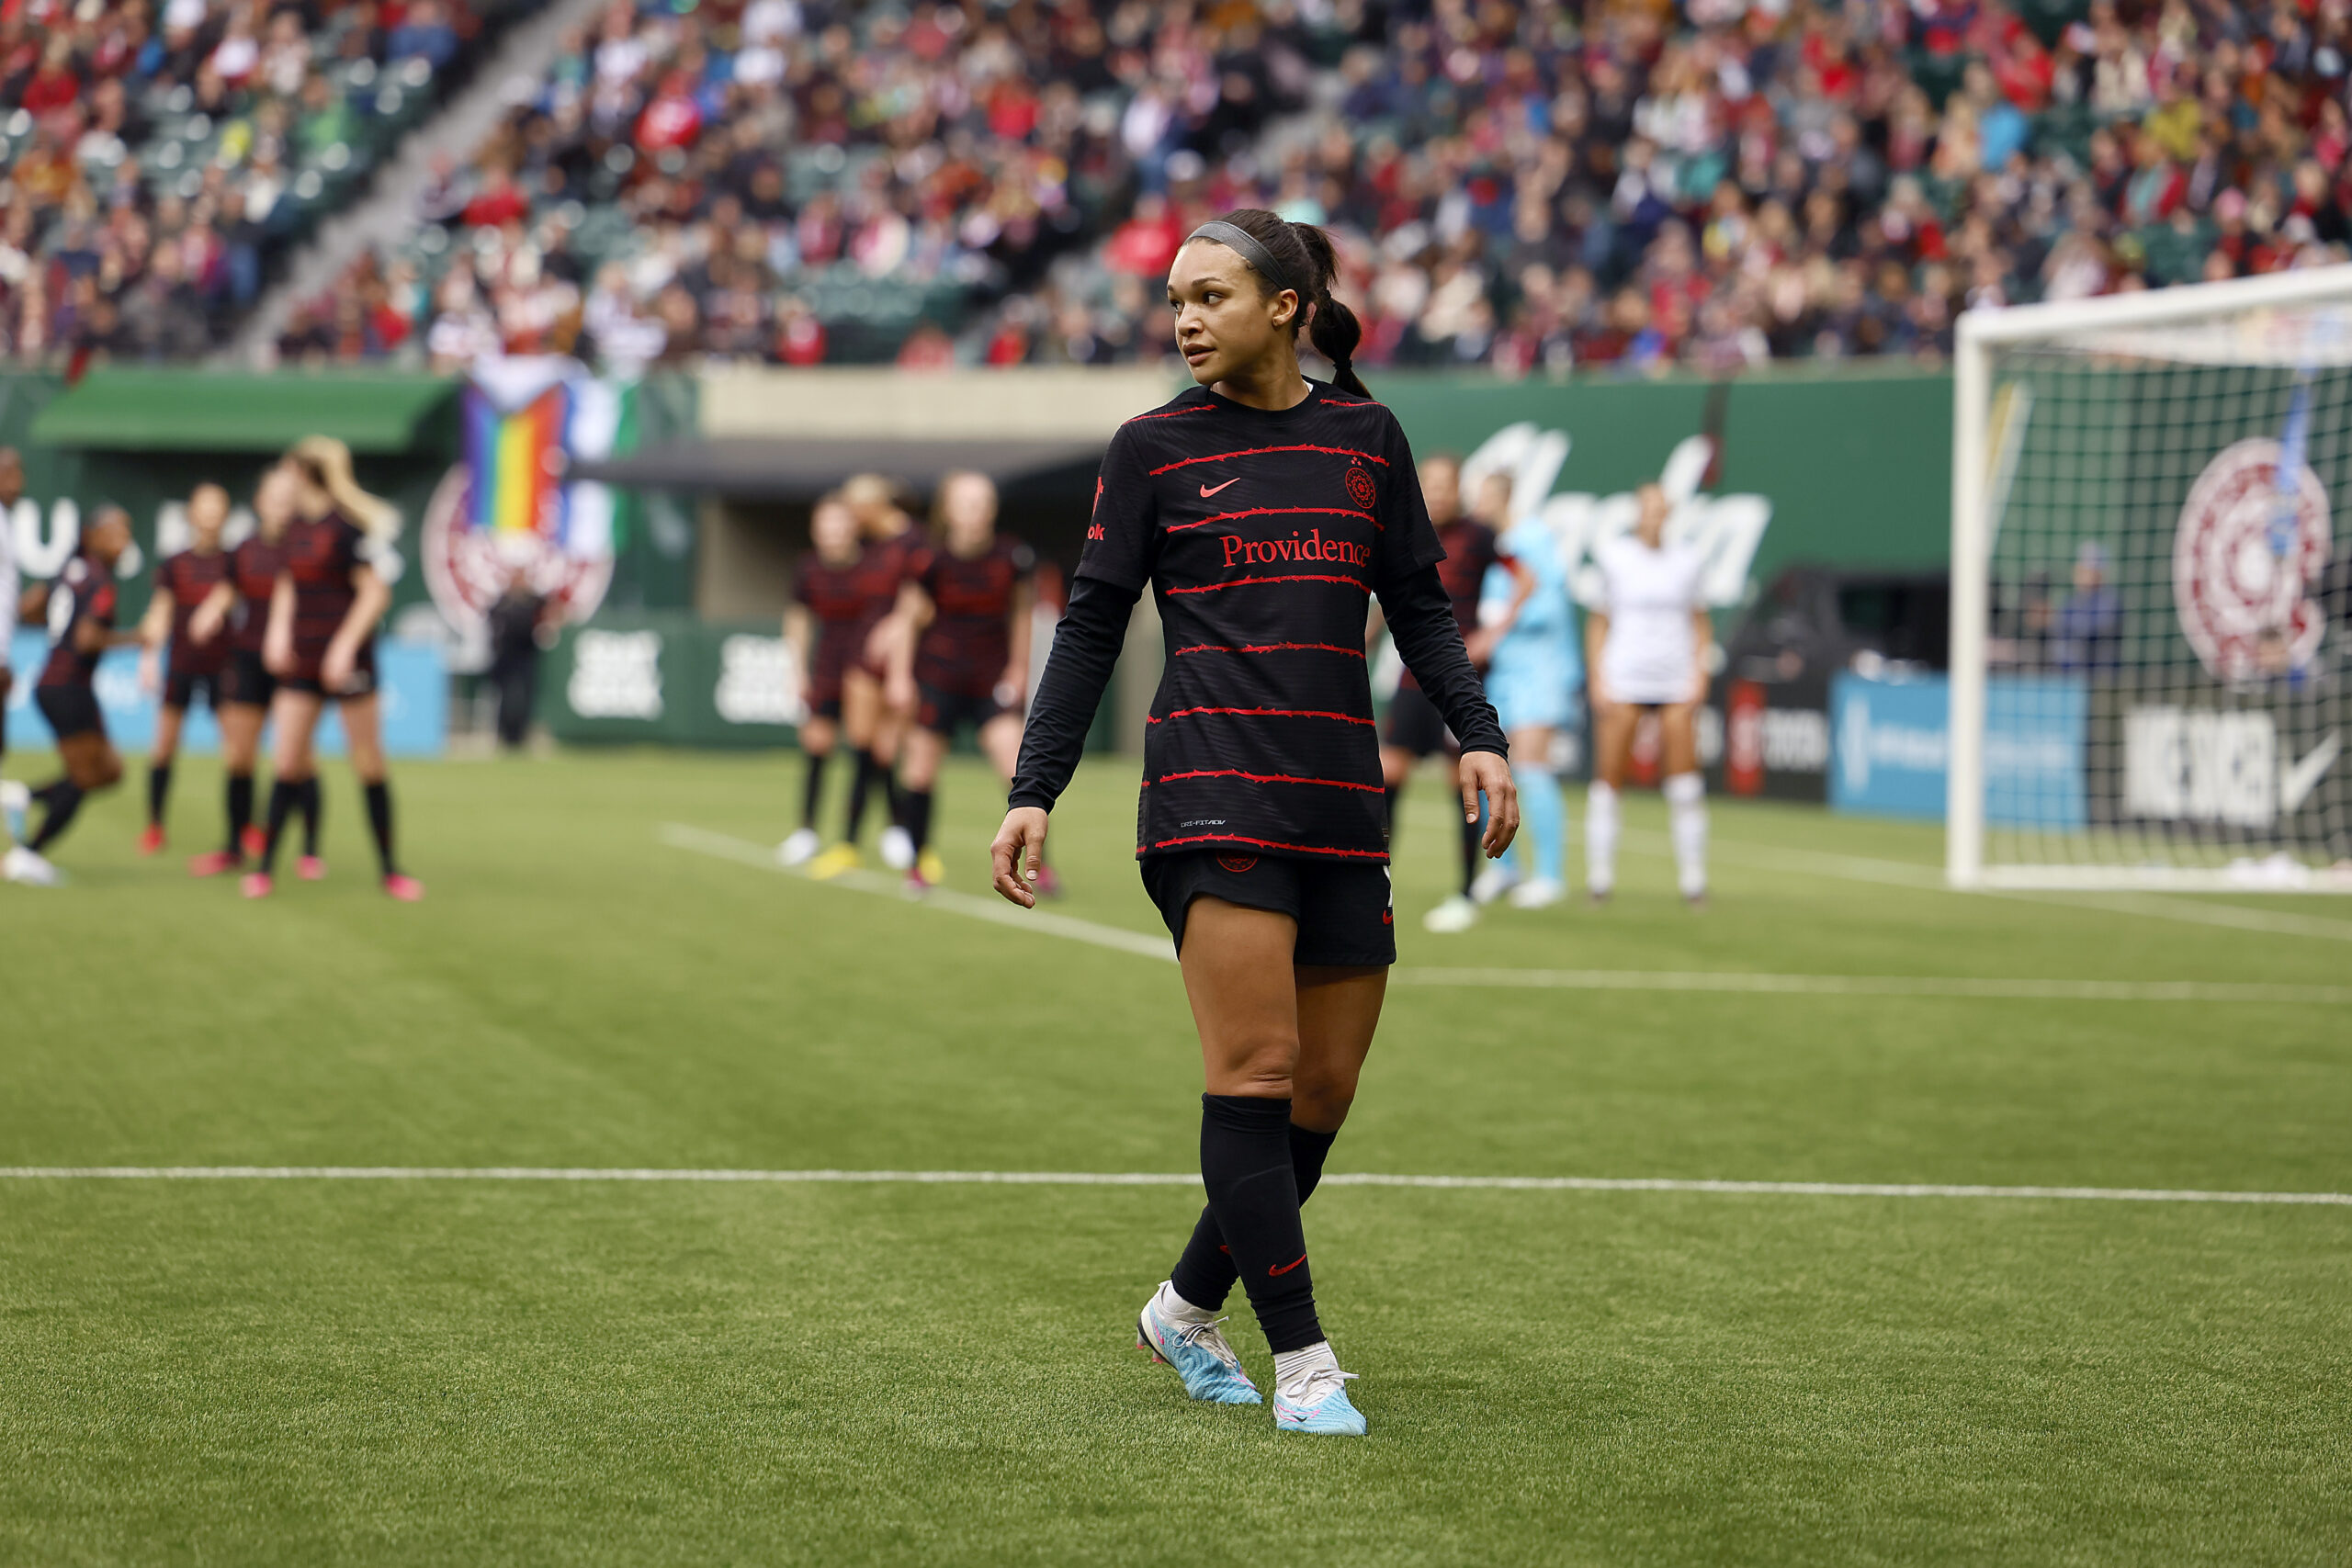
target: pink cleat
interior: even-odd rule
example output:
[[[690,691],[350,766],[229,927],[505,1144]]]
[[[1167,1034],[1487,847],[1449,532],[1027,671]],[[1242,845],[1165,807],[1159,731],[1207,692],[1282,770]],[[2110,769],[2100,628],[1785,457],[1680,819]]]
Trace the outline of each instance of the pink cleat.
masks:
[[[191,877],[209,878],[237,868],[242,863],[240,856],[226,851],[216,851],[194,856],[189,863],[188,870]]]
[[[383,890],[396,900],[413,903],[424,900],[425,890],[424,885],[414,877],[402,874],[397,873],[385,876],[382,883]]]
[[[164,829],[158,824],[150,824],[143,829],[138,843],[138,852],[142,858],[152,856],[163,850],[165,844]]]
[[[297,860],[297,874],[302,880],[311,882],[322,881],[327,874],[327,867],[322,857],[312,854],[304,854]]]
[[[266,872],[254,872],[246,874],[241,880],[240,887],[242,895],[248,899],[258,899],[269,897],[273,890],[273,880],[271,874]]]

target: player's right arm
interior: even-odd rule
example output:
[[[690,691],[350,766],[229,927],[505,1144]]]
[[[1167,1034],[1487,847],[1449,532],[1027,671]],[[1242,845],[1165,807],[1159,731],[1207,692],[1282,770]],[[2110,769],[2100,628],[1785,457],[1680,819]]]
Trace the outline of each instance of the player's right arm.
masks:
[[[272,594],[264,640],[264,664],[271,673],[282,676],[292,674],[294,666],[293,628],[295,607],[295,590],[290,573],[281,571],[277,577]]]
[[[899,599],[888,618],[898,628],[889,640],[885,689],[892,705],[901,709],[912,707],[916,695],[912,669],[915,654],[922,634],[935,617],[936,605],[920,581],[910,579],[901,585]]]
[[[189,640],[199,645],[209,642],[218,633],[234,605],[236,591],[232,581],[224,581],[213,588],[191,614],[188,628]]]
[[[138,641],[141,649],[139,663],[139,682],[141,690],[152,694],[161,690],[162,652],[170,636],[173,605],[172,597],[160,574],[137,629]]]
[[[783,614],[782,633],[794,666],[804,671],[808,670],[812,646],[810,613],[805,604],[797,603],[788,605]]]
[[[1598,607],[1587,607],[1585,618],[1586,673],[1589,696],[1594,707],[1606,706],[1609,701],[1601,678],[1601,654],[1608,636],[1609,615],[1605,610]]]

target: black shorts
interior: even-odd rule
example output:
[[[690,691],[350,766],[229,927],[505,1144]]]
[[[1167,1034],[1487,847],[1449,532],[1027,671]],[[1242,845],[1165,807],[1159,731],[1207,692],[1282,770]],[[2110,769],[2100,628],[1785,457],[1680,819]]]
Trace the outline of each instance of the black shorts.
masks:
[[[269,706],[277,686],[277,678],[269,673],[258,650],[239,649],[232,650],[229,661],[221,674],[219,690],[220,700],[225,704],[265,708]]]
[[[1018,716],[1018,710],[998,701],[993,691],[978,693],[949,691],[924,684],[919,686],[916,723],[923,729],[952,737],[962,725],[967,724],[977,729],[1006,713]]]
[[[813,696],[808,703],[808,715],[810,718],[821,718],[839,722],[842,713],[842,702],[837,689],[831,696]]]
[[[200,694],[207,706],[217,712],[220,703],[226,699],[223,694],[225,671],[184,671],[175,667],[166,678],[164,697],[164,707],[184,711],[193,706],[195,698]]]
[[[362,648],[356,660],[350,682],[340,690],[328,691],[322,682],[320,671],[321,660],[317,658],[298,660],[296,673],[278,678],[277,684],[282,689],[340,699],[369,695],[379,690],[374,645],[371,640]]]
[[[1386,716],[1383,738],[1385,745],[1407,750],[1417,759],[1453,749],[1453,742],[1441,713],[1428,696],[1416,685],[1399,685],[1392,699]]]
[[[1195,897],[1208,895],[1238,905],[1290,915],[1298,924],[1292,963],[1302,965],[1385,966],[1396,962],[1389,873],[1385,863],[1204,851],[1147,857],[1140,863],[1146,891],[1159,908],[1181,954],[1188,908]]]
[[[87,686],[65,685],[37,687],[34,694],[37,705],[54,736],[61,740],[85,733],[95,732],[104,739],[106,734],[102,715],[93,690]]]

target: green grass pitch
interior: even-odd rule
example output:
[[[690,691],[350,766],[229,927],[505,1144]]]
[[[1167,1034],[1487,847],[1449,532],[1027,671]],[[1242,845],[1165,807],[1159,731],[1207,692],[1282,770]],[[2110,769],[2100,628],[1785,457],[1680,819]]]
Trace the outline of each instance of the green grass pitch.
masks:
[[[1199,1201],[1185,1188],[39,1179],[0,1180],[0,1563],[2335,1564],[2352,1557],[2352,1208],[2219,1203],[1338,1187],[1308,1207],[1325,1318],[1373,1426],[1367,1441],[1276,1438],[1265,1409],[1193,1407],[1129,1345],[1132,1314],[1171,1259]],[[1172,964],[688,853],[657,836],[664,821],[772,844],[797,798],[797,759],[620,754],[402,767],[396,784],[422,907],[379,897],[348,773],[328,775],[330,879],[254,906],[179,870],[217,832],[217,772],[183,767],[169,863],[135,859],[132,789],[95,807],[58,852],[70,888],[0,888],[0,1166],[499,1166],[1185,1172],[1195,1157],[1197,1054]],[[1398,984],[1334,1171],[2352,1191],[2352,1029],[2341,1004],[1523,989]],[[1497,913],[1462,938],[1420,931],[1452,859],[1437,776],[1409,796],[1396,880],[1407,965],[2341,985],[2352,913],[2326,901],[1963,897],[1927,885],[1934,832],[1718,801],[1715,907],[1693,915],[1672,899],[1656,798],[1634,799],[1624,887],[1611,908]],[[1132,768],[1091,764],[1055,823],[1072,917],[1156,933],[1131,863]],[[993,793],[966,762],[941,796],[952,887],[980,893]],[[1262,1380],[1268,1358],[1243,1309],[1236,1342]]]

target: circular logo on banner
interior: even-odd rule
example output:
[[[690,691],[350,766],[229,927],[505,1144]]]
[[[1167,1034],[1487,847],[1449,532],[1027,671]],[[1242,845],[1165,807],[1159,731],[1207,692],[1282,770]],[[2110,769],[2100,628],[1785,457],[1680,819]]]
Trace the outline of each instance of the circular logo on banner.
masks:
[[[1345,485],[1350,497],[1359,507],[1368,510],[1373,506],[1376,498],[1375,487],[1370,475],[1362,467],[1351,464],[1345,478]]]
[[[2209,464],[2192,487],[2179,519],[2174,554],[2174,592],[2182,630],[2209,672],[2230,681],[2282,672],[2308,662],[2324,633],[2324,615],[2305,592],[2320,575],[2332,551],[2332,525],[2325,489],[2308,466],[2300,467],[2293,496],[2280,497],[2275,485],[2281,443],[2256,437],[2231,445]]]
[[[479,525],[474,479],[469,467],[460,462],[444,476],[427,504],[418,546],[432,597],[445,617],[462,632],[480,627],[488,610],[504,592],[514,570],[522,568],[535,592],[562,606],[566,620],[585,619],[601,602],[612,578],[613,559],[608,548],[574,551],[565,540],[538,529],[503,530]]]

